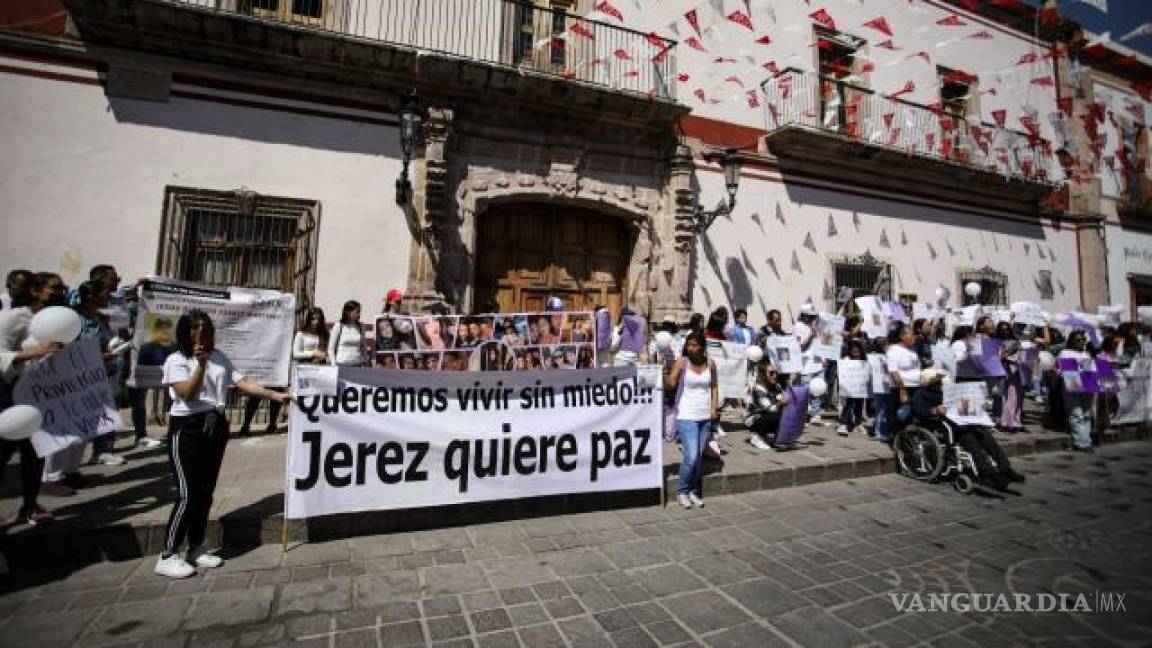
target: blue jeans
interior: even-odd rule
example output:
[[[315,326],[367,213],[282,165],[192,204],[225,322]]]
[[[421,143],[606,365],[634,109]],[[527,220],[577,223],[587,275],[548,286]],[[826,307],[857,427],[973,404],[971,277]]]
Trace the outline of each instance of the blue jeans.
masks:
[[[1065,402],[1068,415],[1069,428],[1074,448],[1088,448],[1092,446],[1091,434],[1092,428],[1092,418],[1094,403],[1094,395],[1088,394],[1065,392]]]
[[[701,458],[704,448],[711,439],[712,427],[712,420],[685,420],[677,419],[676,424],[678,433],[682,447],[682,460],[679,468],[677,494],[686,494],[693,492],[702,496],[702,471]]]
[[[875,415],[873,431],[873,436],[880,439],[890,439],[892,436],[892,422],[895,418],[894,407],[896,400],[893,394],[889,393],[887,394],[874,394],[873,398],[874,402]]]
[[[844,398],[839,423],[851,430],[863,423],[865,399],[861,398]]]

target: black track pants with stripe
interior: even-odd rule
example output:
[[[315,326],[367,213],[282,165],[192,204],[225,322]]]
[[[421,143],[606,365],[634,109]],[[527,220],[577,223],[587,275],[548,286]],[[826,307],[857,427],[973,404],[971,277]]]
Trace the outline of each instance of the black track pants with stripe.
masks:
[[[211,413],[186,416],[171,416],[169,430],[169,459],[177,490],[177,497],[168,522],[165,555],[173,555],[186,542],[189,549],[201,547],[204,541],[206,528],[214,493],[228,438],[228,424],[223,414]]]

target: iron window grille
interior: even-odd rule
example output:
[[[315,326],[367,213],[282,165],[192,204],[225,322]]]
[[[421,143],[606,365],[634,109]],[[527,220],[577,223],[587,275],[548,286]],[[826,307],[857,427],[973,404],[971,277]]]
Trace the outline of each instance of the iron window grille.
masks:
[[[831,261],[831,267],[833,279],[832,285],[837,290],[841,287],[852,288],[854,297],[874,294],[885,300],[891,300],[892,292],[892,271],[891,264],[876,258],[868,251],[859,256],[846,256],[835,258]],[[851,315],[858,314],[858,309],[853,300],[847,304],[847,313]],[[835,303],[835,295],[832,296],[830,307],[834,310],[839,306]]]
[[[962,297],[964,306],[979,304],[994,306],[1008,306],[1008,278],[1006,274],[987,266],[981,269],[963,271],[959,272],[959,293]],[[964,288],[971,282],[977,283],[981,288],[980,294],[974,298],[968,295]]]

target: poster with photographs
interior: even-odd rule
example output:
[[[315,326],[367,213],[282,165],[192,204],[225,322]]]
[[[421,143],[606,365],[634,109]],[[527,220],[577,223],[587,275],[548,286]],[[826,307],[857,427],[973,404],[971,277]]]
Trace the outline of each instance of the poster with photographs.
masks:
[[[529,313],[464,315],[383,315],[377,318],[373,346],[374,366],[384,369],[431,371],[500,371],[587,368],[594,367],[595,320],[589,312]]]
[[[867,360],[871,375],[871,390],[872,394],[887,394],[891,392],[893,386],[891,377],[887,369],[887,363],[886,356],[882,354],[871,353],[867,355]]]
[[[1123,376],[1117,372],[1114,366],[1110,361],[1103,358],[1093,358],[1087,356],[1079,358],[1062,357],[1057,359],[1057,366],[1061,373],[1066,391],[1073,393],[1095,394],[1102,393],[1118,393],[1124,389],[1125,383]]]
[[[788,335],[778,336],[774,335],[767,338],[766,346],[773,364],[779,373],[787,374],[800,373],[802,366],[802,361],[799,341],[794,336]]]
[[[959,425],[968,425],[993,426],[993,422],[985,407],[987,400],[987,384],[981,381],[975,382],[956,382],[945,385],[943,389],[943,403],[947,411],[946,415],[949,420]]]
[[[887,335],[889,323],[887,314],[883,304],[879,297],[874,295],[855,298],[855,302],[860,311],[860,316],[862,320],[862,328],[869,338],[881,338]]]
[[[846,317],[822,312],[816,326],[816,336],[810,348],[814,357],[818,359],[826,359],[834,362],[840,359],[843,342],[843,334]]]
[[[842,397],[847,398],[857,398],[864,399],[869,397],[872,374],[871,368],[868,362],[864,360],[854,360],[846,358],[839,361],[837,366],[839,390]]]

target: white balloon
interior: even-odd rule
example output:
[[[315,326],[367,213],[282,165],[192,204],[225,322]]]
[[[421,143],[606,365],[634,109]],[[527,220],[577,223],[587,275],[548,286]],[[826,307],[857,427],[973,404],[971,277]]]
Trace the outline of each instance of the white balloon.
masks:
[[[0,413],[0,438],[12,441],[18,441],[28,438],[41,427],[43,420],[40,410],[30,405],[15,405]]]
[[[937,300],[943,300],[947,295],[947,290],[942,286],[935,289],[935,296]]]
[[[34,337],[29,334],[21,344],[21,348],[24,350],[32,349],[42,344]]]
[[[746,357],[748,361],[755,363],[760,362],[764,356],[764,352],[762,348],[756,345],[749,345],[746,351]]]
[[[667,331],[658,331],[655,336],[655,343],[657,348],[661,350],[667,350],[671,345],[673,339],[671,334]]]
[[[1053,369],[1056,365],[1056,360],[1054,356],[1051,352],[1045,350],[1039,352],[1038,356],[1039,366],[1042,371],[1047,371]]]
[[[827,382],[821,377],[816,377],[810,381],[808,386],[809,394],[813,397],[819,397],[825,395],[828,390]]]
[[[82,325],[79,315],[70,308],[59,306],[51,306],[43,309],[34,315],[29,326],[29,334],[41,342],[58,342],[64,344],[72,343],[80,334]]]
[[[965,285],[964,289],[966,294],[970,297],[974,298],[980,295],[982,291],[982,288],[979,283],[975,282],[970,282]]]

